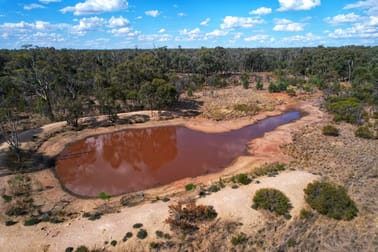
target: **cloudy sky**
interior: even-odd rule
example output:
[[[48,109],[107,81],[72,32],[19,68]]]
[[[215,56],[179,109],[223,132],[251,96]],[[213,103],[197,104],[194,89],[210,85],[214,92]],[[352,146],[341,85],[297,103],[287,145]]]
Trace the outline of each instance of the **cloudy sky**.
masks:
[[[17,49],[26,44],[59,48],[95,49],[146,48],[166,46],[173,48],[180,46],[184,48],[212,47],[216,46],[231,47],[295,47],[324,45],[325,46],[360,45],[378,45],[378,0],[216,0],[0,0],[0,48]]]

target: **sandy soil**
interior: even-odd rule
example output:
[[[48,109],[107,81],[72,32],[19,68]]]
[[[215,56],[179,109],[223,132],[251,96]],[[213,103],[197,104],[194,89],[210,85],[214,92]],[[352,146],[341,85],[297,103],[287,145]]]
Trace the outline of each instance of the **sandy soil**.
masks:
[[[33,195],[36,203],[43,205],[43,209],[52,209],[57,203],[70,202],[63,209],[68,212],[79,213],[74,218],[61,224],[41,223],[35,226],[27,227],[21,223],[8,227],[3,224],[6,219],[4,212],[4,204],[0,205],[0,248],[10,251],[61,251],[70,246],[86,245],[91,248],[102,248],[105,241],[117,240],[119,245],[115,248],[106,245],[109,250],[121,251],[126,248],[135,251],[148,250],[149,241],[152,241],[156,230],[169,231],[169,227],[164,222],[168,215],[168,205],[173,202],[194,196],[183,191],[184,185],[190,182],[197,184],[208,184],[238,172],[250,172],[256,167],[266,162],[278,161],[283,162],[289,162],[293,159],[281,152],[280,146],[291,143],[293,134],[301,128],[320,123],[326,117],[318,108],[318,104],[313,101],[304,101],[293,104],[283,104],[274,111],[260,113],[256,116],[229,121],[218,122],[199,118],[191,119],[180,118],[167,121],[160,121],[152,120],[144,124],[119,126],[94,129],[88,129],[78,132],[65,132],[50,138],[39,148],[39,152],[47,156],[54,156],[60,153],[68,143],[96,134],[100,134],[133,127],[150,127],[168,125],[184,125],[190,128],[210,132],[221,132],[239,128],[245,126],[269,116],[276,115],[292,107],[307,112],[306,116],[292,123],[280,127],[249,143],[249,150],[252,155],[240,157],[232,164],[221,172],[200,177],[183,179],[161,187],[144,191],[146,200],[144,204],[128,208],[115,208],[118,212],[104,215],[100,220],[90,221],[81,217],[82,213],[104,206],[104,202],[98,199],[79,199],[63,191],[52,170],[44,170],[30,174],[31,178],[41,184],[46,189]],[[306,185],[318,177],[308,172],[293,171],[284,173],[274,178],[260,178],[260,184],[253,183],[235,190],[228,187],[219,192],[198,200],[200,203],[213,205],[219,214],[218,218],[222,220],[238,221],[244,223],[241,230],[247,233],[252,230],[256,231],[266,220],[265,216],[251,208],[251,199],[254,191],[262,187],[272,187],[283,191],[290,199],[294,207],[290,213],[296,217],[304,204],[303,197],[303,189]],[[150,236],[143,241],[135,238],[136,231],[131,226],[138,222],[143,223]],[[43,127],[39,134],[49,134],[53,131],[59,131],[59,127],[64,127],[64,122]],[[157,196],[163,197],[168,194],[172,201],[165,203],[161,202],[149,203]],[[127,231],[133,231],[135,237],[123,244],[121,240]],[[109,208],[119,204],[120,197],[114,197],[107,203]],[[31,131],[23,135],[25,144],[38,132]],[[0,180],[1,185],[5,185],[10,176],[2,176]]]
[[[77,247],[84,244],[92,248],[102,248],[105,241],[117,240],[120,245],[113,249],[109,247],[108,250],[121,251],[132,248],[140,250],[148,250],[148,242],[154,240],[156,230],[160,230],[165,232],[169,232],[169,226],[163,222],[168,216],[168,205],[173,202],[165,203],[161,201],[154,203],[149,203],[129,208],[121,209],[119,213],[107,214],[100,219],[95,221],[90,221],[86,219],[80,218],[61,224],[49,224],[45,223],[32,227],[25,227],[21,225],[17,225],[9,227],[0,226],[2,235],[0,238],[0,247],[8,251],[30,251],[31,247],[33,251],[42,251],[46,249],[49,251],[61,251],[70,246]],[[287,195],[293,204],[293,209],[290,211],[293,216],[297,215],[304,203],[303,188],[310,182],[318,177],[307,172],[295,171],[280,174],[276,177],[268,178],[262,178],[259,184],[252,183],[237,189],[232,189],[228,187],[217,193],[212,194],[204,198],[199,199],[197,203],[213,205],[220,219],[238,221],[243,223],[242,231],[247,232],[253,228],[257,228],[264,223],[264,216],[258,211],[251,209],[251,201],[253,193],[260,188],[270,187],[279,189]],[[136,223],[141,223],[150,235],[143,243],[135,237],[136,230],[131,227]],[[122,237],[129,231],[134,232],[134,237],[122,245]]]

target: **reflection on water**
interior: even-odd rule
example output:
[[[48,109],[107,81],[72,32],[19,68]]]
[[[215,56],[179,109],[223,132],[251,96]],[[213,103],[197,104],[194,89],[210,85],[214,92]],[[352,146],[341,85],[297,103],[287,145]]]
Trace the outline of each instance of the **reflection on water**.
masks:
[[[239,156],[246,153],[247,142],[262,135],[280,125],[285,124],[300,117],[299,112],[289,112],[282,115],[271,117],[241,129],[223,133],[205,133],[178,126],[141,129],[131,129],[120,132],[91,137],[75,143],[66,148],[61,154],[56,167],[57,174],[65,188],[76,194],[84,196],[96,196],[102,191],[112,195],[141,190],[168,183],[186,177],[193,177],[218,171],[224,168]]]

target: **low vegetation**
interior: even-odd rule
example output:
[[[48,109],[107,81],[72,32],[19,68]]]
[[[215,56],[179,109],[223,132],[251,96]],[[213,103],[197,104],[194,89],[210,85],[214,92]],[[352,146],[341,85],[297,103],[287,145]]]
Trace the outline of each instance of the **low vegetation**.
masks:
[[[196,185],[192,183],[187,184],[185,186],[185,190],[188,191],[194,190],[196,187]]]
[[[374,134],[373,133],[368,127],[364,126],[360,127],[355,131],[355,136],[358,137],[368,139],[372,139],[374,138]]]
[[[136,236],[140,239],[145,239],[148,235],[147,231],[144,229],[140,229],[137,234]]]
[[[337,128],[332,125],[327,125],[323,127],[322,130],[323,135],[330,136],[339,136],[339,130]]]
[[[198,230],[199,226],[198,225],[203,222],[212,220],[217,217],[217,213],[212,206],[202,205],[197,205],[193,202],[187,203],[189,204],[185,204],[178,202],[180,203],[169,205],[169,217],[164,221],[169,224],[172,230],[177,231],[181,231],[185,233],[190,233],[194,231]]]
[[[237,183],[244,185],[248,185],[252,181],[248,176],[246,173],[242,173],[240,174],[234,175],[231,179],[232,182]]]
[[[286,165],[282,163],[276,162],[272,163],[269,163],[264,165],[260,167],[255,168],[252,174],[253,177],[266,176],[264,175],[272,176],[279,175],[277,174],[281,171],[283,171],[286,169]]]
[[[242,244],[246,243],[248,240],[248,238],[246,234],[242,232],[234,236],[232,236],[231,241],[232,245],[236,246]]]
[[[268,210],[275,213],[279,215],[284,215],[285,217],[289,217],[289,211],[292,207],[292,206],[288,198],[285,194],[280,191],[276,189],[266,188],[262,189],[259,189],[255,194],[253,198],[253,203],[252,208],[256,209],[260,209],[260,208]]]
[[[348,195],[345,188],[328,182],[317,181],[313,183],[310,183],[304,191],[305,193],[305,198],[307,202],[310,206],[321,214],[339,220],[350,220],[357,216],[358,210],[354,202]]]

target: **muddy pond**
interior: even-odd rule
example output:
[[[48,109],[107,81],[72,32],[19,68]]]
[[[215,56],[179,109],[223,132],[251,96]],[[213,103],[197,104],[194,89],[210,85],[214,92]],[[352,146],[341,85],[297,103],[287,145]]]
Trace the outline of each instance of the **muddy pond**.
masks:
[[[267,118],[256,123],[237,130],[221,133],[206,133],[179,126],[160,127],[137,129],[130,129],[118,132],[89,137],[69,145],[58,157],[56,168],[57,176],[62,184],[68,191],[81,196],[97,197],[101,191],[111,195],[117,195],[128,192],[134,192],[166,184],[187,177],[194,177],[220,171],[229,165],[240,156],[247,154],[248,142],[281,125],[286,124],[301,117],[299,112],[287,112],[280,115]]]

